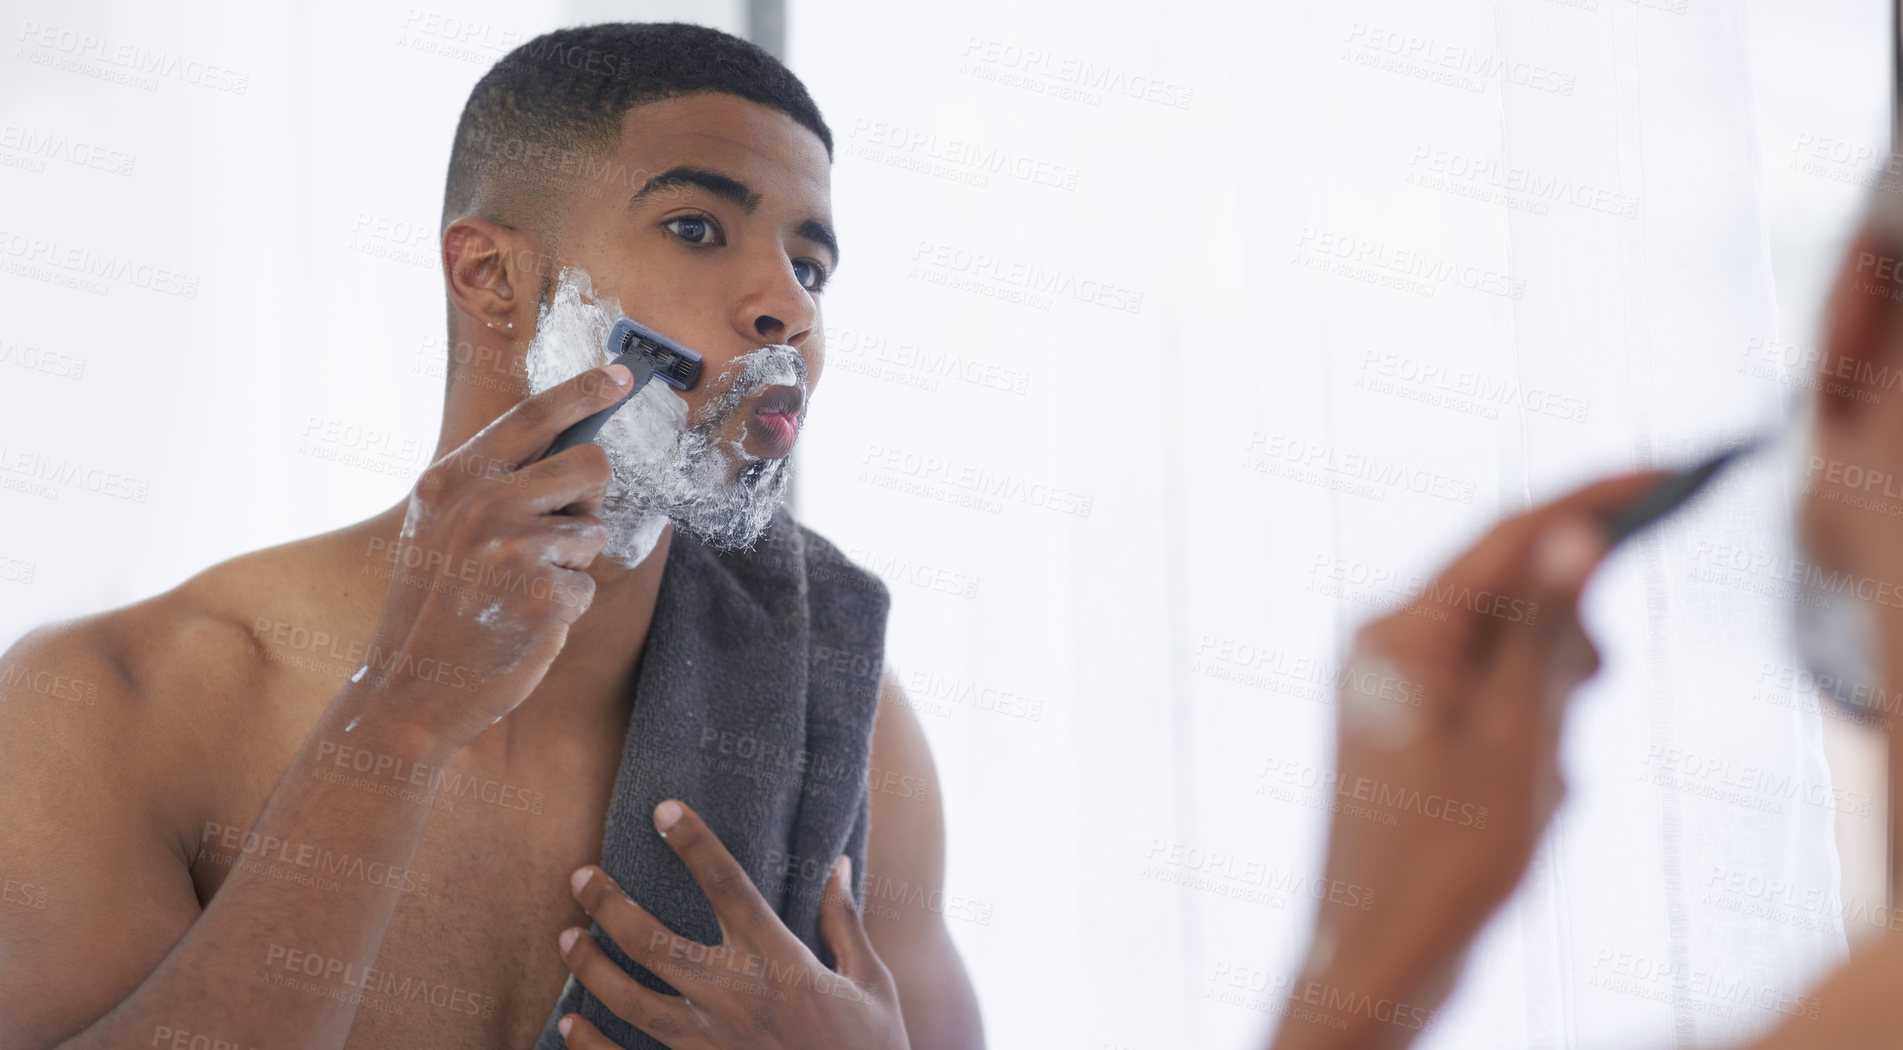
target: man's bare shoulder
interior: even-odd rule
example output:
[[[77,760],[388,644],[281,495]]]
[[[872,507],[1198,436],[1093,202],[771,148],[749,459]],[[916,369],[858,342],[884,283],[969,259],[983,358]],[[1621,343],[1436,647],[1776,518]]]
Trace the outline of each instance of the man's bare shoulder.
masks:
[[[49,672],[78,676],[101,693],[111,693],[114,717],[137,713],[122,706],[129,701],[163,699],[186,679],[198,694],[245,679],[254,661],[246,660],[260,620],[335,619],[351,596],[336,567],[341,549],[350,543],[345,533],[330,533],[244,554],[204,569],[168,591],[119,608],[43,626],[27,634],[4,657],[8,665],[18,664],[17,674],[0,682],[16,688],[18,674]],[[366,577],[359,589],[382,591],[383,583]]]
[[[206,822],[242,820],[260,807],[321,696],[321,682],[299,688],[280,666],[259,656],[253,635],[259,615],[323,621],[336,615],[310,599],[335,588],[335,534],[243,555],[202,571],[170,590],[130,605],[37,628],[0,655],[0,796],[13,803],[0,809],[0,956],[45,960],[46,968],[0,967],[0,998],[35,1007],[8,1011],[0,1042],[45,1046],[102,1015],[143,980],[200,915],[206,884],[199,879],[220,869],[196,867]],[[60,992],[45,975],[77,966],[87,971],[83,989]]]
[[[259,637],[280,624],[314,630],[356,627],[349,586],[382,591],[383,584],[368,577],[355,586],[340,581],[340,555],[351,541],[342,533],[332,533],[245,554],[207,568],[170,590],[123,607],[43,626],[27,634],[0,658],[0,741],[0,762],[18,768],[24,751],[93,767],[103,760],[122,773],[151,772],[158,763],[175,770],[183,763],[233,757],[234,734],[264,730],[280,716],[288,721],[308,717],[295,710],[275,710],[267,689],[279,669]]]

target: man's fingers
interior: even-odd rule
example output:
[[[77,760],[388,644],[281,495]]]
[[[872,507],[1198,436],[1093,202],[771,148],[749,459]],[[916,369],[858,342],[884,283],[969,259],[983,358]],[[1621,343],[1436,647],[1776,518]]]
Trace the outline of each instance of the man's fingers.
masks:
[[[1536,837],[1552,815],[1564,790],[1559,768],[1560,737],[1569,698],[1589,670],[1579,654],[1592,650],[1576,622],[1556,616],[1551,624],[1508,632],[1483,684],[1474,691],[1478,699],[1471,722],[1482,759],[1502,769],[1516,769],[1515,779],[1524,783],[1533,801],[1527,812],[1539,826],[1527,829]]]
[[[872,975],[869,971],[877,958],[851,894],[851,869],[849,857],[842,855],[835,864],[833,872],[823,893],[819,911],[819,929],[824,942],[834,957],[834,970],[840,974],[858,981],[868,980]]]
[[[1611,477],[1588,484],[1546,504],[1542,511],[1549,514],[1570,515],[1575,514],[1593,516],[1603,521],[1633,503],[1669,474],[1668,470],[1654,468]]]
[[[561,949],[561,961],[569,963],[569,972],[618,1018],[675,1048],[686,1046],[685,1038],[699,1030],[683,999],[674,995],[662,995],[634,978],[609,958],[598,943],[585,932],[571,926],[563,935],[575,934],[574,942]],[[572,1032],[564,1038],[573,1046],[580,1046]],[[589,1022],[584,1017],[576,1027]],[[599,1037],[602,1032],[589,1025]]]
[[[1537,620],[1543,613],[1541,602],[1556,600],[1551,586],[1535,578],[1536,574],[1583,568],[1574,596],[1604,553],[1603,522],[1612,514],[1636,500],[1667,474],[1653,469],[1598,481],[1501,523],[1439,573],[1402,612],[1368,626],[1372,647],[1399,656],[1438,656],[1451,642],[1473,656],[1491,642],[1496,628]],[[1539,549],[1550,527],[1561,521],[1584,523],[1584,532],[1574,533],[1575,540],[1589,533],[1602,539],[1590,563],[1550,563],[1555,554],[1574,554],[1590,545],[1576,542],[1557,550]],[[1446,624],[1449,631],[1423,632],[1414,628],[1421,623]],[[1414,652],[1424,646],[1430,652]]]
[[[663,995],[642,985],[608,958],[594,939],[582,932],[562,954],[574,976],[613,1013],[674,1050],[703,1046],[701,1027],[683,997]],[[589,1022],[576,1013],[574,1023],[564,1037],[570,1047],[580,1050],[616,1047]],[[600,1042],[585,1042],[590,1034]]]
[[[683,993],[706,976],[704,968],[677,951],[670,960],[670,947],[695,943],[682,938],[634,901],[601,868],[591,865],[577,870],[572,880],[574,895],[588,913],[626,954]],[[572,951],[583,951],[594,942],[591,937],[578,938]],[[626,974],[610,964],[614,971],[626,979]],[[577,970],[577,977],[586,977]]]
[[[1607,538],[1600,517],[1571,512],[1544,515],[1532,544],[1531,585],[1535,598],[1545,605],[1555,606],[1569,615],[1576,614],[1577,603],[1588,581],[1607,551]]]
[[[569,1050],[620,1050],[618,1045],[610,1040],[595,1026],[580,1014],[569,1014],[557,1025]],[[680,1050],[685,1044],[667,1043],[661,1040],[673,1050]]]
[[[660,833],[687,867],[708,898],[722,928],[724,942],[740,941],[761,950],[786,941],[803,948],[760,894],[745,871],[693,809],[676,800],[666,800],[657,806],[653,817]]]
[[[1509,586],[1520,578],[1523,564],[1535,539],[1555,519],[1579,517],[1602,521],[1635,501],[1666,475],[1666,471],[1648,470],[1599,480],[1502,522],[1480,542],[1460,556],[1439,575],[1438,583],[1477,588]]]
[[[1554,515],[1533,541],[1529,584],[1541,610],[1533,621],[1506,625],[1500,633],[1481,687],[1473,691],[1484,732],[1496,732],[1498,745],[1548,764],[1555,762],[1566,697],[1598,667],[1597,655],[1579,623],[1577,605],[1580,594],[1604,551],[1605,541],[1596,517]]]
[[[633,379],[625,365],[612,364],[584,372],[516,404],[463,445],[455,455],[480,477],[490,462],[511,470],[545,450],[564,429],[625,396]]]
[[[512,480],[520,489],[527,511],[536,514],[545,514],[573,507],[578,513],[598,514],[611,473],[611,467],[606,452],[595,443],[582,443],[516,471]]]
[[[543,545],[543,561],[549,564],[577,571],[585,570],[605,546],[608,538],[608,526],[592,515],[562,516],[551,517],[550,523],[537,533]]]

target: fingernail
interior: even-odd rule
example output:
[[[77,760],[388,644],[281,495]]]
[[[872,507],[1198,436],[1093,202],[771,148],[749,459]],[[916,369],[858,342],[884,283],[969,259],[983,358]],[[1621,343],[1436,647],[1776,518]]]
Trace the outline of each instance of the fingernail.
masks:
[[[661,802],[655,809],[654,817],[657,828],[664,836],[678,821],[682,815],[683,809],[680,803],[672,799]]]
[[[627,366],[617,363],[612,363],[604,366],[601,370],[611,384],[617,387],[628,386],[632,381],[632,375]]]
[[[579,868],[571,876],[571,887],[573,892],[579,894],[588,881],[591,873],[585,868]]]
[[[567,1037],[573,1024],[573,1020],[572,1016],[564,1016],[558,1023],[557,1027],[560,1034],[565,1038]]]
[[[558,939],[561,951],[565,954],[570,951],[582,932],[579,928],[571,927],[562,932]]]
[[[1578,518],[1565,518],[1549,525],[1539,540],[1535,553],[1534,570],[1538,581],[1549,587],[1568,589],[1581,585],[1604,550],[1604,541],[1600,532]]]
[[[849,885],[851,878],[851,862],[848,855],[841,855],[834,864],[833,876],[844,885]]]

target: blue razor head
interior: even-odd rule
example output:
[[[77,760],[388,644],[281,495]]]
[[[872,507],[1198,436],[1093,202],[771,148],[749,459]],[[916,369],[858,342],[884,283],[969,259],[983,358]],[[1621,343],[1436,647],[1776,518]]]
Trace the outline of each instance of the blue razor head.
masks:
[[[611,357],[638,351],[654,361],[654,374],[674,388],[685,391],[691,388],[700,378],[702,367],[701,355],[623,315],[613,326],[607,340],[606,350]]]

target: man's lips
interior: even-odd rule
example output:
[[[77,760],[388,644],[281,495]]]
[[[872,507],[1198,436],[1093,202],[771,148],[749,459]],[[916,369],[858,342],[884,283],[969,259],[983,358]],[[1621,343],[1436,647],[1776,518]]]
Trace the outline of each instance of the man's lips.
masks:
[[[776,385],[767,388],[757,396],[748,435],[758,439],[759,448],[757,453],[771,459],[782,458],[790,453],[797,439],[804,396],[800,388],[784,385]]]

